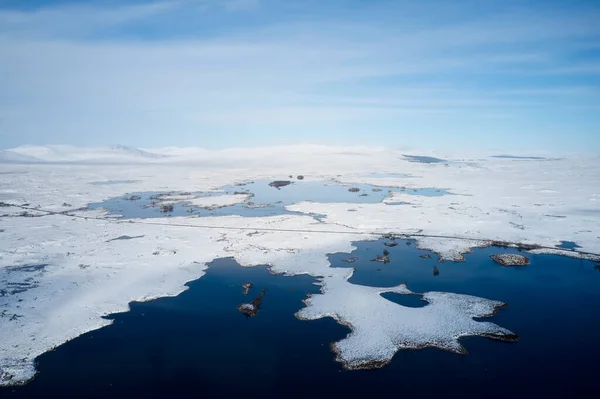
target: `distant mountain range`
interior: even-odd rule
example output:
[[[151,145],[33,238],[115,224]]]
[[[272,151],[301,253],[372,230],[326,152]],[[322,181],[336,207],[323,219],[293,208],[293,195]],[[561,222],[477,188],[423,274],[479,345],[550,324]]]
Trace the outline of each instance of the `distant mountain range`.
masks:
[[[27,145],[12,149],[0,151],[0,162],[7,163],[33,163],[62,162],[128,162],[126,161],[139,162],[145,160],[155,160],[168,157],[168,155],[160,154],[147,151],[132,147],[117,145],[106,147],[95,147],[89,148],[64,145],[31,146]]]

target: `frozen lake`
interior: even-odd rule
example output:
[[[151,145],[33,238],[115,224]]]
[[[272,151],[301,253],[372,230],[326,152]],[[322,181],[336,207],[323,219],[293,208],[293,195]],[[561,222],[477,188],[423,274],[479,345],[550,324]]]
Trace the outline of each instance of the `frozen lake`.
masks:
[[[593,261],[562,257],[555,254],[598,259],[599,182],[594,160],[573,160],[452,157],[406,159],[397,151],[330,150],[317,152],[312,148],[198,154],[197,161],[169,158],[129,164],[84,164],[4,165],[0,180],[0,239],[0,385],[14,385],[31,380],[26,386],[5,388],[0,392],[18,397],[79,394],[121,397],[139,392],[159,396],[238,391],[237,395],[284,394],[292,383],[301,396],[315,396],[318,388],[328,395],[387,394],[401,390],[413,395],[444,395],[450,389],[471,398],[492,387],[505,398],[515,386],[547,396],[593,389],[598,349],[594,335],[597,327],[599,268]],[[489,258],[496,253],[525,254],[532,261],[525,267],[502,267]],[[249,311],[262,289],[267,289],[256,317],[246,318],[237,307]],[[529,252],[479,246],[505,242],[537,248]],[[378,237],[391,232],[415,239],[386,246]],[[245,297],[240,285],[252,280],[255,286]],[[269,265],[275,276],[259,265]]]
[[[293,385],[295,397],[383,395],[396,391],[400,383],[404,395],[439,396],[451,390],[465,397],[481,397],[481,392],[488,392],[487,397],[505,397],[515,391],[546,396],[585,396],[597,390],[595,378],[600,347],[596,335],[600,325],[600,319],[591,316],[600,312],[600,274],[591,262],[549,255],[529,255],[532,263],[525,267],[503,267],[489,259],[491,254],[520,252],[497,248],[476,249],[464,263],[438,263],[434,253],[419,250],[400,239],[394,247],[384,246],[389,240],[357,242],[354,253],[331,254],[329,258],[334,268],[351,267],[357,270],[350,281],[355,285],[390,286],[405,281],[413,291],[421,292],[435,290],[483,296],[504,301],[509,305],[489,320],[507,327],[519,335],[519,341],[507,344],[476,336],[461,339],[469,354],[460,355],[433,348],[398,352],[389,366],[375,370],[346,371],[333,358],[329,343],[342,339],[350,330],[329,318],[312,321],[300,321],[295,316],[307,294],[317,294],[319,290],[310,276],[272,276],[264,267],[242,268],[231,259],[218,259],[210,264],[206,276],[188,284],[189,289],[176,297],[131,304],[131,311],[108,316],[116,323],[100,330],[87,333],[38,358],[39,375],[26,386],[0,389],[2,397],[18,398],[43,396],[128,397],[139,395],[146,397],[187,396],[200,392],[204,395],[284,396]],[[256,296],[263,289],[267,291],[257,317],[247,318],[235,308]],[[396,303],[411,307],[428,305],[414,294]],[[386,264],[370,261],[385,250],[390,251],[390,262]],[[254,287],[245,296],[241,285],[251,281]],[[393,302],[404,295],[382,294]],[[357,258],[352,264],[344,261],[350,258]]]
[[[277,188],[269,185],[272,181],[258,180],[220,188],[218,192],[206,192],[186,193],[190,197],[202,198],[207,197],[219,197],[224,195],[245,194],[249,195],[248,199],[237,204],[219,207],[204,207],[194,206],[184,199],[173,201],[173,210],[165,213],[160,211],[161,197],[171,195],[177,197],[179,193],[151,192],[136,192],[88,205],[92,209],[105,208],[112,214],[120,215],[124,218],[144,218],[174,216],[226,216],[235,215],[247,217],[259,217],[289,214],[300,214],[285,209],[286,206],[303,201],[308,201],[324,203],[345,203],[368,204],[380,203],[393,192],[399,192],[417,196],[435,197],[449,194],[445,189],[435,188],[410,188],[378,186],[367,184],[360,184],[344,185],[330,181],[291,181],[289,185]],[[136,200],[126,200],[133,195],[140,197]],[[389,205],[397,205],[392,201]]]

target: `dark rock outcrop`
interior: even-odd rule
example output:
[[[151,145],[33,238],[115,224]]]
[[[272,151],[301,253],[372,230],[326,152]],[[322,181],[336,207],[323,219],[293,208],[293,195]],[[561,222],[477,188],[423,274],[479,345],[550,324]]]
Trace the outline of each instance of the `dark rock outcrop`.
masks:
[[[390,257],[388,256],[383,256],[379,255],[374,259],[372,259],[372,261],[384,263],[385,264],[390,262]]]
[[[530,264],[530,260],[526,257],[522,255],[514,254],[499,254],[497,255],[491,255],[491,259],[497,263],[503,266],[525,266]]]
[[[242,284],[242,288],[244,289],[243,293],[245,294],[243,295],[248,295],[249,292],[251,288],[252,290],[253,284],[254,283],[249,282],[248,283]]]
[[[289,181],[279,180],[278,181],[274,181],[270,183],[269,182],[269,186],[279,189],[282,187],[284,187],[289,185],[293,182]]]
[[[259,295],[252,300],[252,302],[239,305],[237,309],[240,312],[244,314],[248,317],[252,317],[256,316],[262,304],[262,298],[266,293],[266,289],[263,289]]]
[[[174,208],[175,207],[171,204],[165,204],[160,206],[160,212],[166,213],[168,212],[172,212]]]

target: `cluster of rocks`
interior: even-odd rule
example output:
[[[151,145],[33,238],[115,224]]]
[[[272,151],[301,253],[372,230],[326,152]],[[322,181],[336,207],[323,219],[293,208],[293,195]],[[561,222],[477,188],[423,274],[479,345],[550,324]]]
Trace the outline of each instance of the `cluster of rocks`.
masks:
[[[270,187],[273,187],[279,189],[282,187],[288,186],[289,185],[293,183],[290,181],[281,180],[277,180],[270,183],[269,184]]]
[[[245,303],[238,306],[237,310],[242,313],[248,317],[252,317],[256,316],[262,304],[262,299],[265,294],[267,290],[263,289],[258,296],[253,299],[250,303]]]
[[[354,192],[352,193],[359,192],[360,192],[360,189],[355,187],[352,187],[347,190],[350,192]]]
[[[248,295],[249,291],[253,288],[253,283],[249,282],[242,285],[243,290],[244,289],[243,293],[244,295]]]
[[[379,262],[386,264],[390,262],[390,256],[388,255],[379,255],[375,257],[377,258],[372,259],[372,261]]]
[[[495,262],[503,266],[525,266],[530,264],[530,260],[526,257],[522,255],[514,254],[498,254],[496,255],[491,255],[491,259]]]
[[[136,195],[130,195],[132,196],[128,196],[124,198],[125,200],[129,201],[133,201],[140,200],[141,198],[140,196]]]
[[[173,204],[162,204],[160,208],[160,212],[164,213],[171,212],[175,209],[174,208]]]

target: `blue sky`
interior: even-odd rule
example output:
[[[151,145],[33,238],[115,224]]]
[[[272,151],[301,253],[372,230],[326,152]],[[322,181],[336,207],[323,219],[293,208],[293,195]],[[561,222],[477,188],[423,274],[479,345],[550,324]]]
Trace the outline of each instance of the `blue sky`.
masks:
[[[0,149],[27,144],[70,144],[90,146],[120,143],[139,147],[190,146],[217,148],[307,143],[389,146],[393,148],[456,149],[467,146],[471,149],[600,153],[600,5],[599,1],[443,1],[337,1],[229,0],[101,1],[93,2],[0,0]]]

